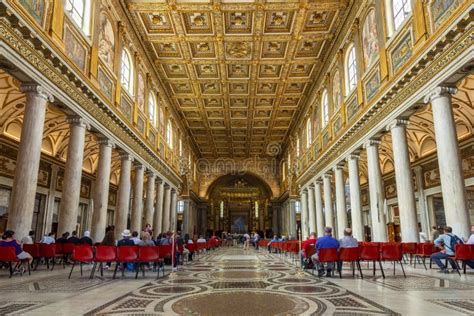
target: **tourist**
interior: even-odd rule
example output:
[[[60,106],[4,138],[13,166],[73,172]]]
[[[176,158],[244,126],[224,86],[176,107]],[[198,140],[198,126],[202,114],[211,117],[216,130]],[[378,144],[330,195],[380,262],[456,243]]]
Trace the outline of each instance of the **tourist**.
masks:
[[[61,244],[67,243],[68,242],[69,232],[64,232],[66,233],[63,233],[61,237],[56,240],[56,243]]]
[[[6,230],[4,234],[3,235],[4,240],[0,241],[0,247],[11,247],[15,248],[15,252],[18,259],[18,260],[23,261],[27,261],[30,265],[33,259],[32,256],[28,253],[22,250],[22,248],[15,238],[15,234],[14,231],[10,230]]]
[[[106,228],[106,233],[100,245],[105,246],[115,246],[116,244],[114,233],[114,230],[107,230]],[[113,262],[107,262],[103,269],[107,271],[110,267],[112,263]]]
[[[68,239],[67,241],[68,243],[79,244],[80,242],[80,240],[77,236],[77,231],[73,231],[71,235]]]
[[[55,242],[55,234],[54,232],[50,232],[50,233],[44,236],[43,237],[40,242],[40,243],[45,244],[54,244]]]
[[[272,253],[272,243],[274,242],[278,242],[278,238],[277,235],[274,235],[272,239],[271,239],[267,245],[267,246],[269,253]]]
[[[316,238],[316,234],[315,232],[311,232],[309,236],[301,245],[300,258],[301,265],[303,268],[305,259],[309,257],[307,253],[306,254],[306,250],[309,246],[313,245],[313,248],[315,245],[317,240]]]
[[[131,240],[133,241],[135,245],[139,245],[141,243],[141,239],[138,237],[139,235],[137,231],[133,231]]]
[[[206,243],[206,239],[201,235],[200,235],[196,242],[199,243]]]
[[[117,246],[131,246],[135,245],[134,241],[131,239],[131,235],[130,230],[126,229],[121,233],[122,239],[117,242]]]
[[[160,245],[170,245],[172,244],[171,237],[171,232],[169,232],[167,233],[162,235],[162,238],[160,240]]]
[[[432,226],[432,230],[431,233],[432,239],[433,241],[437,239],[440,235],[440,228],[436,226]]]
[[[28,244],[32,244],[34,243],[33,240],[35,232],[36,231],[30,230],[28,236],[23,237],[21,241],[21,245]]]
[[[260,236],[258,233],[259,232],[255,232],[254,236],[255,250],[259,251],[257,250],[259,250],[259,246]]]
[[[250,235],[247,233],[246,232],[243,236],[244,240],[244,244],[243,249],[245,250],[249,250],[250,242]]]
[[[139,243],[137,244],[140,246],[155,246],[155,244],[152,239],[150,233],[146,231],[143,231],[141,234],[141,239]]]
[[[187,245],[195,244],[194,243],[192,239],[191,240],[189,234],[185,234],[184,239],[185,243],[186,250],[188,250],[188,261],[192,261],[192,256],[193,258],[194,251],[190,251],[188,246],[186,246]]]
[[[85,231],[84,234],[85,235],[81,238],[79,243],[82,244],[87,244],[91,246],[93,245],[93,242],[90,236],[90,231]]]
[[[161,237],[162,239],[162,235],[160,232],[156,237],[156,239],[154,239],[154,242],[156,246],[160,245]]]
[[[339,249],[339,244],[338,240],[332,237],[332,227],[325,227],[324,231],[325,235],[322,237],[317,239],[316,244],[316,253],[312,256],[312,260],[318,271],[318,277],[324,276],[325,273],[324,268],[324,264],[319,262],[318,257],[320,249]],[[326,268],[326,275],[330,277],[334,264],[333,262],[328,262]]]
[[[151,235],[150,236],[154,233],[153,232],[151,224],[147,223],[145,226],[144,230],[142,231],[147,232]]]
[[[474,233],[472,234],[471,234],[469,238],[466,242],[466,244],[470,245],[474,245]]]
[[[437,264],[440,269],[440,272],[445,273],[449,273],[448,269],[443,263],[441,259],[444,259],[455,255],[455,245],[463,242],[461,239],[452,233],[452,229],[449,225],[444,228],[444,234],[440,235],[435,241],[434,239],[434,244],[441,249],[440,251],[432,254],[431,259]],[[453,269],[457,269],[454,260],[448,259]]]
[[[345,229],[344,230],[344,237],[339,240],[339,241],[340,248],[353,248],[358,247],[358,243],[357,239],[352,236],[352,230],[351,228],[347,228]]]

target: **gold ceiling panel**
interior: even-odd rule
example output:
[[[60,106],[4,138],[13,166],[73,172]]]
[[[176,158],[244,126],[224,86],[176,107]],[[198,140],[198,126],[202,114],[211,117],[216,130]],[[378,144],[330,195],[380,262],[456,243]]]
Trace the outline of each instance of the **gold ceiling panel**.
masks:
[[[211,158],[222,156],[247,157],[251,155],[265,155],[268,142],[285,142],[290,124],[300,108],[304,105],[312,83],[319,72],[323,50],[328,47],[346,13],[348,0],[243,0],[238,2],[231,0],[210,1],[204,0],[173,0],[167,1],[121,0],[137,32],[141,35],[150,54],[155,60],[155,68],[173,103],[182,116],[203,156]]]

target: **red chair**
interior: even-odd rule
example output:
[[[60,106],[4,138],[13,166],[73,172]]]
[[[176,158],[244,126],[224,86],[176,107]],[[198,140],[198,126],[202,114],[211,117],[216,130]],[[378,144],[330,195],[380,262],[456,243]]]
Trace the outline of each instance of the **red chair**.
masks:
[[[410,258],[410,264],[412,263],[412,259],[415,254],[416,254],[417,250],[417,243],[415,242],[408,242],[406,243],[401,243],[402,245],[402,254],[408,256],[409,254]],[[405,262],[405,259],[404,260]]]
[[[401,266],[404,276],[406,279],[406,275],[405,273],[402,262],[403,257],[402,248],[402,244],[398,243],[383,243],[381,246],[381,261],[393,261],[394,265],[394,276],[395,274],[395,262],[399,262]],[[383,277],[385,279],[385,275],[383,270],[381,266],[381,270]]]
[[[138,247],[138,255],[137,262],[138,264],[135,278],[137,279],[140,268],[142,269],[143,277],[145,276],[145,266],[144,268],[145,263],[158,263],[159,265],[157,279],[159,278],[159,273],[160,269],[162,266],[164,267],[162,258],[161,260],[159,254],[159,247],[157,246],[142,246]],[[163,276],[164,274],[164,268],[163,270]]]
[[[360,264],[359,255],[360,251],[359,247],[354,247],[352,248],[340,248],[339,251],[339,259],[340,263],[339,270],[340,277],[342,278],[342,266],[344,262],[351,262],[352,268],[353,277],[355,277],[355,265],[357,265],[357,269],[358,269],[362,280],[363,276]]]
[[[116,273],[118,268],[121,263],[136,263],[138,256],[138,251],[137,246],[121,246],[117,247],[117,252],[116,265],[113,276],[113,279],[115,279]],[[123,278],[124,274],[125,267],[122,267],[122,276]]]
[[[324,249],[319,249],[318,256],[318,262],[321,263],[328,263],[333,262],[331,263],[337,264],[338,258],[338,249],[334,248],[322,248]],[[340,276],[342,278],[340,269],[337,269]],[[313,274],[314,272],[315,266],[313,266]],[[332,274],[334,270],[335,269],[333,269]]]
[[[464,273],[465,275],[466,273],[466,261],[470,260],[470,261],[474,260],[474,245],[462,244],[457,244],[455,250],[455,257],[454,259],[457,267],[457,260],[461,260]],[[459,268],[459,266],[457,270],[460,275]]]
[[[56,262],[55,262],[56,257],[61,257],[62,255],[56,253],[56,244],[39,244],[39,256],[40,258],[44,258],[47,266],[48,271],[49,269],[49,263],[51,259],[52,265],[51,271],[53,270]]]
[[[69,279],[70,279],[74,268],[76,263],[80,264],[81,277],[83,275],[83,271],[82,266],[85,263],[89,263],[93,262],[94,256],[93,250],[91,246],[89,245],[75,245],[75,246],[72,253],[71,260],[73,260],[73,262],[70,273],[69,274]]]
[[[22,262],[27,262],[28,272],[30,276],[30,265],[27,260],[19,260],[16,254],[16,250],[15,247],[0,247],[0,262],[3,262],[8,263],[10,272],[9,278],[11,278],[14,272]],[[15,266],[13,266],[13,263],[15,263]]]
[[[427,270],[426,263],[425,264],[426,258],[430,258],[430,270],[432,266],[432,264],[431,255],[437,251],[436,246],[432,243],[418,243],[417,246],[417,253],[415,254],[415,258],[414,267],[416,268],[417,259],[421,259],[424,266],[425,270]]]
[[[99,264],[99,267],[100,271],[102,277],[103,275],[103,263],[112,262],[116,261],[117,259],[117,247],[115,246],[111,246],[99,245],[95,247],[94,265],[93,268],[91,272],[91,276],[90,279],[94,277],[97,264]]]
[[[23,250],[28,253],[33,257],[33,260],[31,264],[32,267],[35,267],[35,260],[36,262],[36,266],[38,265],[40,257],[39,244],[35,243],[36,244],[24,244],[23,246]],[[35,268],[32,269],[35,270]]]
[[[360,252],[359,257],[360,261],[368,261],[368,262],[372,261],[373,263],[373,275],[375,276],[376,267],[375,266],[375,262],[378,261],[379,263],[380,268],[382,271],[382,265],[380,259],[380,244],[375,242],[373,243],[365,243],[359,246]]]

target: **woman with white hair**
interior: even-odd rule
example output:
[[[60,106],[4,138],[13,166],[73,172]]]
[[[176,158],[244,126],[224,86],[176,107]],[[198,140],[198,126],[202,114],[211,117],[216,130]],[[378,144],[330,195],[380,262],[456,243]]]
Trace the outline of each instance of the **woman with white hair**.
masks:
[[[80,244],[89,244],[91,247],[93,244],[93,242],[91,238],[90,233],[89,231],[85,231],[83,236],[80,240]]]

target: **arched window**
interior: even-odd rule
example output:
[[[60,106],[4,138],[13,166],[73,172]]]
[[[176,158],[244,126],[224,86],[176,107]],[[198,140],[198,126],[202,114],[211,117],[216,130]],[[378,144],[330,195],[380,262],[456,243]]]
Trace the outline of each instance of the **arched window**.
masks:
[[[173,149],[173,137],[172,124],[171,120],[168,120],[166,131],[166,139],[167,143],[171,149],[172,147]]]
[[[89,36],[90,34],[91,7],[91,0],[66,0],[65,6],[65,10],[69,15],[73,21],[77,26],[85,35]]]
[[[299,157],[300,155],[300,141],[299,136],[296,141],[296,156]]]
[[[346,94],[349,95],[355,88],[357,84],[357,66],[355,52],[355,48],[352,44],[348,51],[346,61],[346,74],[347,78],[346,83]]]
[[[309,117],[306,124],[306,140],[307,140],[306,144],[306,148],[309,148],[312,143],[312,127],[311,120]]]
[[[152,124],[152,126],[156,128],[157,120],[156,113],[157,115],[156,108],[156,100],[154,95],[153,92],[151,92],[149,93],[148,104],[148,115],[149,119]]]
[[[178,149],[179,153],[179,156],[182,156],[183,155],[183,151],[182,140],[180,137],[179,142],[179,151]]]
[[[285,181],[286,179],[286,172],[287,164],[284,162],[283,161],[282,168],[282,181]]]
[[[411,0],[392,0],[392,8],[393,12],[394,26],[395,30],[398,30],[405,20],[410,14],[412,12],[411,3],[410,5]]]
[[[123,51],[122,49],[121,68],[121,83],[124,88],[128,92],[133,95],[133,72],[131,59],[130,55],[128,51],[124,49]]]
[[[322,96],[321,106],[322,120],[322,124],[323,128],[328,124],[329,120],[329,108],[328,95],[327,90],[324,90]]]

